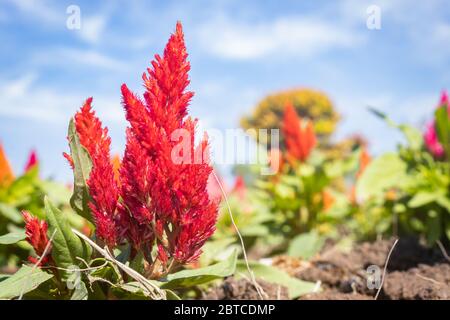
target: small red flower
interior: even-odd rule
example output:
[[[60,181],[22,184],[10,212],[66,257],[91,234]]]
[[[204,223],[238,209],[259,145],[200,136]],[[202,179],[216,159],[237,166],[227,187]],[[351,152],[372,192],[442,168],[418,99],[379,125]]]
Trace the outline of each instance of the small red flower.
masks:
[[[40,220],[36,217],[32,216],[28,211],[22,211],[23,217],[25,222],[26,238],[27,242],[32,246],[37,256],[41,257],[44,253],[49,241],[47,236],[47,232],[48,226],[46,222]],[[45,264],[49,261],[50,257],[51,247],[47,251],[46,256],[42,258],[41,263]],[[35,263],[39,260],[33,257],[29,257],[29,262]]]
[[[72,170],[74,169],[74,163],[72,158],[68,153],[64,152],[62,154],[63,156],[68,162]]]
[[[37,159],[37,154],[35,150],[31,150],[30,154],[29,154],[27,162],[25,166],[25,172],[27,172],[35,166],[39,164],[38,157]]]
[[[92,200],[89,205],[95,219],[97,236],[104,241],[108,246],[113,247],[117,244],[118,238],[116,222],[117,217],[116,210],[118,198],[118,189],[114,175],[114,171],[113,166],[110,160],[110,145],[111,141],[108,135],[108,129],[102,127],[102,124],[93,111],[91,106],[92,98],[88,98],[80,110],[75,116],[75,126],[81,143],[87,150],[92,160],[92,169],[87,183]]]
[[[283,126],[282,130],[284,135],[288,155],[302,162],[306,161],[317,142],[312,123],[304,121],[298,116],[292,104],[287,104],[285,108]]]

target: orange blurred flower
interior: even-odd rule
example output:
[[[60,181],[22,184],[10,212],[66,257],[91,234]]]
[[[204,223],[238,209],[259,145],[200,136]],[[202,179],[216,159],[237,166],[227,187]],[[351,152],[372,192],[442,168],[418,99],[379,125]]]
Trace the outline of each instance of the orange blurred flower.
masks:
[[[365,170],[368,165],[371,161],[372,160],[370,155],[365,147],[364,146],[360,154],[359,163],[359,167],[356,177],[359,178]]]
[[[306,161],[317,142],[312,122],[302,120],[297,114],[292,104],[288,103],[285,108],[283,124],[283,128],[282,128],[285,140],[287,150],[289,158],[294,158],[302,162]]]
[[[281,171],[283,167],[283,156],[281,150],[277,148],[274,148],[269,151],[269,164],[273,172],[277,173]]]
[[[119,155],[117,154],[116,154],[112,157],[111,161],[113,168],[114,177],[115,181],[119,182],[120,172],[121,160]]]
[[[322,193],[322,197],[323,207],[324,211],[326,211],[332,207],[335,202],[335,198],[329,191],[325,190]]]
[[[8,160],[2,145],[0,142],[0,186],[8,186],[15,178],[12,168]]]
[[[356,180],[358,180],[365,170],[371,161],[372,159],[365,146],[363,146],[359,158],[359,166],[358,170],[356,174]],[[357,204],[356,191],[356,186],[354,185],[350,188],[349,197],[350,201],[354,204]]]

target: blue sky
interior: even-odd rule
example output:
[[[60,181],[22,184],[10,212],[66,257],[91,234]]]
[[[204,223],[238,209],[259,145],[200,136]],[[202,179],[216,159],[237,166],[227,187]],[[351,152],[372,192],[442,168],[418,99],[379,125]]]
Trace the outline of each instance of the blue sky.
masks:
[[[60,152],[67,150],[65,135],[68,121],[87,96],[94,96],[94,107],[111,132],[113,153],[123,149],[125,121],[120,102],[120,85],[125,82],[136,92],[143,92],[140,77],[155,53],[161,52],[178,19],[183,23],[191,65],[191,89],[196,93],[190,109],[192,114],[201,119],[203,128],[238,128],[238,120],[269,92],[295,87],[309,87],[322,90],[330,96],[342,118],[336,138],[359,132],[369,139],[371,151],[376,154],[394,148],[400,136],[366,112],[366,106],[371,105],[389,113],[395,120],[422,126],[435,106],[443,89],[450,88],[450,6],[443,1],[435,0],[412,3],[408,1],[255,1],[62,1],[0,0],[0,137],[17,173],[22,170],[29,149],[36,148],[41,159],[43,175],[69,181],[71,173]],[[370,30],[366,27],[367,7],[373,3],[381,8],[381,30]],[[66,27],[67,7],[73,4],[79,6],[81,13],[81,30],[70,30]]]

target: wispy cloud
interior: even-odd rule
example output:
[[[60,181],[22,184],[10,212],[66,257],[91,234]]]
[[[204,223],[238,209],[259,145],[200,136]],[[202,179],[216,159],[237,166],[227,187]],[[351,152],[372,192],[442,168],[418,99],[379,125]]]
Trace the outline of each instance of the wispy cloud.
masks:
[[[80,30],[78,31],[81,39],[93,44],[98,43],[101,37],[106,26],[107,19],[105,15],[99,15],[101,14],[92,16],[83,17],[81,24]]]
[[[57,47],[55,48],[51,48],[44,51],[40,51],[33,55],[32,62],[36,65],[48,65],[72,68],[74,65],[79,66],[84,66],[116,70],[123,70],[126,65],[121,61],[92,49],[84,49],[61,47]]]
[[[51,6],[49,2],[45,0],[40,1],[36,0],[6,0],[6,3],[12,6],[20,13],[26,15],[27,19],[38,20],[42,23],[46,24],[63,23],[66,17],[64,12],[59,12]]]
[[[215,55],[225,58],[236,59],[249,59],[265,57],[272,55],[286,54],[304,56],[309,56],[336,48],[351,48],[361,43],[363,36],[345,26],[340,26],[320,18],[296,16],[298,17],[282,17],[270,22],[256,23],[251,24],[237,21],[233,21],[227,18],[214,19],[199,27],[198,36],[204,49]]]
[[[17,79],[0,79],[0,94],[1,98],[0,107],[0,115],[6,116],[17,119],[27,119],[47,123],[53,123],[62,121],[66,121],[75,113],[87,96],[79,93],[68,93],[62,90],[60,91],[43,86],[38,83],[38,75],[31,73]],[[102,118],[113,123],[120,123],[124,121],[124,116],[122,108],[120,104],[120,97],[118,93],[115,95],[108,96],[96,95],[94,99],[95,108]]]

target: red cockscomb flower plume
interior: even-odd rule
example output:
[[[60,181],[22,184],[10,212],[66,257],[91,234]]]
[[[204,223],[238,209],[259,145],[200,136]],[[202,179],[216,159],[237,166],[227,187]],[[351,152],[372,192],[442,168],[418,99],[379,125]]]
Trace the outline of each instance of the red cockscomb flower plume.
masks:
[[[289,158],[290,157],[296,159],[302,162],[306,161],[317,142],[312,122],[308,121],[303,121],[297,114],[292,104],[288,103],[285,107],[283,125],[282,130],[285,138],[285,142]]]
[[[48,226],[46,222],[40,220],[36,217],[32,216],[28,211],[22,211],[23,216],[25,223],[26,239],[28,243],[32,246],[37,256],[40,257],[45,253],[45,255],[42,259],[41,262],[42,265],[46,264],[51,258],[50,251],[51,253],[51,244],[49,245],[49,240],[47,236],[47,232]],[[28,258],[31,263],[37,263],[39,259],[31,256]],[[49,247],[46,253],[45,251],[48,244]]]
[[[30,154],[29,154],[27,162],[25,166],[25,172],[27,172],[39,163],[36,151],[35,150],[31,150]]]
[[[207,182],[212,170],[208,162],[208,141],[206,135],[198,146],[194,146],[196,121],[186,117],[188,105],[193,93],[185,90],[189,83],[188,74],[190,67],[187,56],[181,24],[177,23],[176,30],[167,43],[163,56],[156,55],[152,65],[143,76],[144,84],[146,89],[143,100],[134,95],[124,83],[122,87],[123,102],[127,119],[130,123],[133,139],[128,140],[127,149],[142,149],[145,157],[145,167],[147,171],[143,174],[130,173],[139,182],[132,179],[120,179],[123,184],[122,190],[134,190],[135,194],[130,197],[124,197],[124,204],[135,219],[144,223],[146,220],[151,223],[157,243],[159,260],[164,264],[172,258],[178,263],[188,263],[198,258],[204,243],[212,234],[217,216],[217,204],[208,197]],[[123,166],[127,166],[126,162],[132,160],[123,159]],[[145,198],[140,194],[144,190]],[[137,211],[135,203],[139,203]],[[138,155],[142,151],[135,151]]]
[[[103,128],[102,124],[93,111],[91,106],[92,98],[88,98],[85,102],[80,111],[75,114],[75,126],[81,143],[87,150],[92,160],[92,168],[87,183],[92,200],[89,205],[95,219],[97,236],[105,242],[108,246],[112,247],[117,244],[118,238],[118,233],[116,223],[117,216],[116,211],[118,196],[118,189],[114,175],[113,166],[110,159],[110,145],[111,141],[109,137],[107,127]]]

